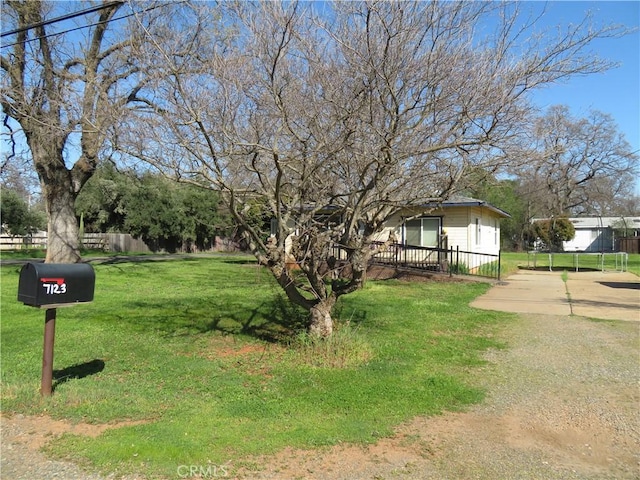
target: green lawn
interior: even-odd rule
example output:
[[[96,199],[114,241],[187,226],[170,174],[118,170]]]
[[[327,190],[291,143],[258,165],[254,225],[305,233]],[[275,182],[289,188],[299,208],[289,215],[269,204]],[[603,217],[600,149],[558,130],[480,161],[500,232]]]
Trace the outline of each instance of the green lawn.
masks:
[[[503,252],[501,256],[501,269],[502,279],[516,272],[522,268],[529,268],[548,269],[550,263],[548,254],[540,254],[535,255],[524,252],[512,253],[505,253]],[[579,254],[576,261],[575,254],[569,253],[562,253],[560,254],[554,254],[552,260],[554,270],[575,270],[576,264],[580,270],[602,270],[602,259],[600,255]],[[622,257],[615,254],[607,253],[604,257],[604,267],[606,271],[620,271],[622,266],[621,263]],[[629,254],[627,259],[626,270],[640,276],[640,254]]]
[[[367,443],[392,433],[395,426],[415,416],[460,409],[483,398],[483,392],[472,385],[473,373],[483,366],[482,353],[490,348],[502,348],[493,335],[512,315],[471,309],[467,303],[488,289],[488,284],[440,283],[368,282],[365,289],[342,299],[338,307],[338,330],[332,342],[314,342],[299,332],[305,316],[284,302],[272,277],[249,257],[225,257],[182,260],[127,262],[96,265],[96,287],[94,303],[57,310],[53,397],[43,398],[39,396],[44,311],[24,306],[15,301],[20,266],[2,266],[1,347],[2,409],[4,413],[43,414],[76,422],[102,423],[135,420],[140,422],[108,431],[96,438],[65,434],[47,447],[53,455],[67,456],[107,472],[138,472],[153,478],[176,478],[179,465],[223,465],[229,473],[242,466],[253,468],[252,455],[273,453],[287,446],[308,448],[345,442]]]

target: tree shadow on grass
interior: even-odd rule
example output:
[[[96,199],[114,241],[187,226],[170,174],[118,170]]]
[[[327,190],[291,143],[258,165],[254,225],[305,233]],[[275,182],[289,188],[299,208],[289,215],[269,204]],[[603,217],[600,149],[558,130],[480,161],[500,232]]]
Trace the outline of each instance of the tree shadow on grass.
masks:
[[[100,359],[95,359],[90,361],[78,364],[58,370],[54,370],[52,375],[54,382],[51,389],[54,390],[59,385],[73,379],[81,379],[91,375],[94,375],[104,370],[105,366],[105,362]]]
[[[185,336],[201,334],[216,331],[226,335],[245,335],[272,343],[283,343],[294,334],[308,326],[308,315],[306,311],[292,304],[282,295],[278,294],[251,307],[244,304],[236,304],[222,300],[203,298],[188,298],[165,300],[142,300],[124,304],[122,308],[131,314],[124,316],[120,316],[120,320],[135,324],[139,329],[158,331],[167,336]]]
[[[306,330],[308,326],[308,316],[307,312],[288,301],[283,295],[277,295],[272,299],[264,302],[256,308],[243,320],[237,320],[240,325],[240,329],[226,329],[223,323],[216,325],[214,329],[222,333],[247,335],[257,339],[271,343],[286,343],[293,335],[302,330]]]
[[[221,260],[221,263],[237,265],[250,265],[258,267],[260,266],[255,258],[255,257],[246,258],[238,257],[232,257]]]
[[[282,294],[277,294],[271,299],[252,309],[249,315],[244,320],[236,319],[240,328],[226,328],[223,322],[216,321],[208,323],[209,331],[215,330],[225,334],[244,334],[271,343],[281,343],[288,344],[291,338],[300,332],[309,329],[309,313],[304,309],[292,303]],[[349,316],[348,322],[356,325],[366,320],[366,311],[352,311]],[[335,319],[343,317],[344,311],[342,305],[337,305],[333,315]]]
[[[168,262],[176,261],[185,262],[196,262],[201,260],[187,255],[171,254],[151,254],[149,255],[127,255],[108,257],[107,258],[103,257],[91,258],[86,259],[87,263],[106,265],[113,265],[127,263],[140,263],[138,264]]]

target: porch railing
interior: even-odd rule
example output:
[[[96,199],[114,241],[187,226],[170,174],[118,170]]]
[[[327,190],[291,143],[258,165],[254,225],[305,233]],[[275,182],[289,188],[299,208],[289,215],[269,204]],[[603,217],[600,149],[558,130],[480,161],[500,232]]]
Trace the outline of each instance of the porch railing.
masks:
[[[397,244],[386,245],[377,244],[378,251],[371,258],[372,263],[392,266],[396,268],[413,268],[421,270],[450,274],[469,275],[500,279],[501,255],[465,251],[452,247],[448,249]]]
[[[468,275],[500,279],[501,254],[489,254],[465,251],[452,247],[448,249],[444,248],[414,246],[410,245],[374,243],[372,247],[377,249],[370,259],[371,264],[385,265],[397,268],[406,268],[455,275]],[[346,253],[338,247],[334,247],[334,256],[338,260],[346,258]]]

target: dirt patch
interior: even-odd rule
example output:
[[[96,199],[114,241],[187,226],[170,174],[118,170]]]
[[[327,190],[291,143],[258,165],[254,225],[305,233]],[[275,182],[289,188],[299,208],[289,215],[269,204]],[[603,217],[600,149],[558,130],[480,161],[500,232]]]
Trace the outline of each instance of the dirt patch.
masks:
[[[95,437],[109,429],[144,423],[140,421],[129,421],[98,425],[83,423],[72,423],[65,421],[55,420],[48,416],[25,416],[20,414],[11,416],[0,414],[0,420],[2,436],[0,454],[1,478],[15,480],[120,480],[142,480],[145,476],[122,476],[114,474],[106,477],[98,473],[85,470],[78,465],[69,461],[54,460],[46,456],[40,449],[60,436],[66,433]]]
[[[97,437],[106,430],[147,423],[147,421],[125,421],[106,424],[72,423],[68,421],[52,419],[48,416],[27,416],[21,415],[9,416],[2,414],[0,420],[2,427],[2,442],[20,444],[31,450],[39,450],[48,442],[63,434],[67,433],[92,437]]]

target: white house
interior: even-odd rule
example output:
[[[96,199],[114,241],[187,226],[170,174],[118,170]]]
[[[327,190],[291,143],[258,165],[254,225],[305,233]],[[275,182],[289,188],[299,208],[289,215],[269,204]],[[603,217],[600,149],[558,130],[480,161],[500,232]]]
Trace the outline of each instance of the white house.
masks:
[[[572,252],[576,251],[587,252],[610,252],[615,250],[615,244],[616,238],[615,231],[626,230],[626,236],[637,236],[640,232],[640,217],[576,217],[567,219],[574,225],[575,231],[575,237],[571,240],[563,243],[564,251]]]
[[[472,198],[458,196],[437,204],[430,204],[417,208],[407,208],[390,219],[377,240],[384,242],[390,239],[395,243],[400,243],[402,247],[391,247],[376,254],[376,259],[386,263],[401,264],[448,272],[453,264],[459,273],[462,264],[466,272],[475,273],[482,265],[495,264],[500,251],[500,220],[510,217],[508,213],[484,201]],[[413,247],[428,247],[423,249]]]
[[[380,234],[374,240],[385,242],[391,239],[392,246],[376,253],[376,258],[384,262],[402,263],[429,268],[444,269],[447,262],[454,261],[442,249],[451,251],[462,252],[463,257],[457,258],[458,264],[463,263],[469,272],[487,263],[494,263],[500,251],[500,219],[511,217],[508,213],[484,201],[467,197],[453,197],[447,201],[403,209],[388,220]],[[285,242],[285,250],[290,252],[291,242],[290,236]],[[275,220],[272,220],[271,233],[275,235]],[[423,249],[409,247],[428,247]]]
[[[378,240],[385,241],[393,234],[399,243],[413,246],[456,248],[463,251],[497,255],[500,250],[500,220],[511,217],[508,213],[484,201],[472,198],[457,196],[445,201],[440,204],[431,204],[418,208],[406,209],[390,219]]]

